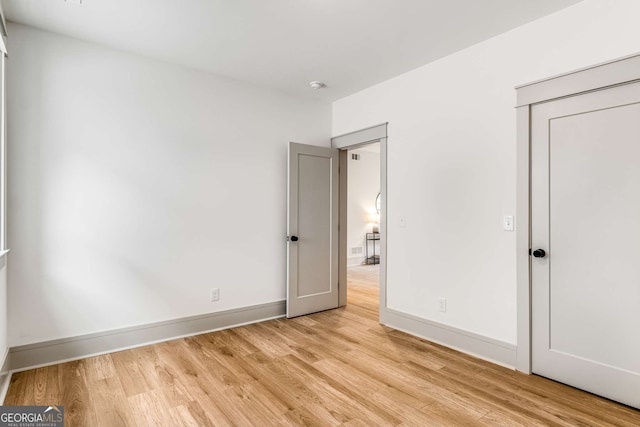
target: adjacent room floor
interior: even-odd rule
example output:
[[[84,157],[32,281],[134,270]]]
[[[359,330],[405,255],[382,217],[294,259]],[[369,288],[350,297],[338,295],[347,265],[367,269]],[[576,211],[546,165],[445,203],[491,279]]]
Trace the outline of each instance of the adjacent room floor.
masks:
[[[537,376],[528,376],[382,326],[378,324],[378,266],[363,266],[350,269],[349,302],[347,307],[292,319],[280,319],[13,374],[5,405],[65,405],[66,426],[231,426],[276,426],[295,425],[318,426],[427,426],[436,425],[565,426],[604,425],[640,426],[640,412],[624,406]]]

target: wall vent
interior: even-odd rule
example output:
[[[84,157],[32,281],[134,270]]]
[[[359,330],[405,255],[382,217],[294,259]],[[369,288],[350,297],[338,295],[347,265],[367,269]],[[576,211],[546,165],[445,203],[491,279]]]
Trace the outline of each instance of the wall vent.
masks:
[[[363,248],[361,247],[352,247],[351,250],[351,254],[354,255],[362,254],[363,252]]]

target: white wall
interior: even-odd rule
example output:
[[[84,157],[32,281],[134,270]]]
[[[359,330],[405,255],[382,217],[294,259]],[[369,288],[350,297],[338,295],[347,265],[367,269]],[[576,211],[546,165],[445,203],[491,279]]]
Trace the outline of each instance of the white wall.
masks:
[[[365,261],[365,233],[371,233],[373,224],[371,214],[375,214],[375,204],[376,198],[380,191],[380,154],[372,151],[372,147],[349,150],[348,163],[348,183],[347,188],[348,196],[347,219],[348,224],[347,228],[348,232],[347,239],[348,265],[359,265]],[[351,248],[361,247],[363,253],[356,255],[352,255]],[[360,160],[353,160],[350,154],[356,154],[360,155]],[[369,243],[369,251],[373,250],[372,243]],[[379,251],[379,244],[376,242],[376,251]]]
[[[13,24],[9,26],[11,58],[8,62],[9,104],[9,246],[12,250],[9,270],[10,344],[14,346],[285,299],[286,167],[288,140],[329,146],[331,107],[204,73]],[[212,287],[220,287],[220,302],[211,303],[208,298]]]
[[[388,121],[388,248],[387,301],[390,308],[510,343],[516,343],[515,233],[502,231],[502,216],[515,211],[515,145],[516,141],[515,86],[640,51],[640,2],[636,0],[586,0],[574,6],[338,101],[333,104],[333,134],[337,135]],[[447,313],[438,312],[438,300],[441,296],[448,299]],[[398,219],[406,215],[407,228],[399,228]]]

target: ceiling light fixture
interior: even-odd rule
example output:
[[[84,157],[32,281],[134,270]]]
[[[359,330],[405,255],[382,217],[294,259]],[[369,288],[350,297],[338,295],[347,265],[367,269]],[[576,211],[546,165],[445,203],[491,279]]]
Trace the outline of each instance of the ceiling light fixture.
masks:
[[[326,85],[324,82],[320,81],[311,81],[309,84],[310,87],[315,90],[321,89],[326,87]]]

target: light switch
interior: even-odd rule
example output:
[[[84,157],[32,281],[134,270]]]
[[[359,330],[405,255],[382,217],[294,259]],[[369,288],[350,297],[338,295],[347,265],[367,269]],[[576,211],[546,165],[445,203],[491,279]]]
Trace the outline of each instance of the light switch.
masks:
[[[404,228],[406,227],[406,217],[404,216],[400,216],[399,221],[399,227]]]
[[[503,229],[506,231],[514,231],[514,217],[510,215],[505,215],[503,218]]]

